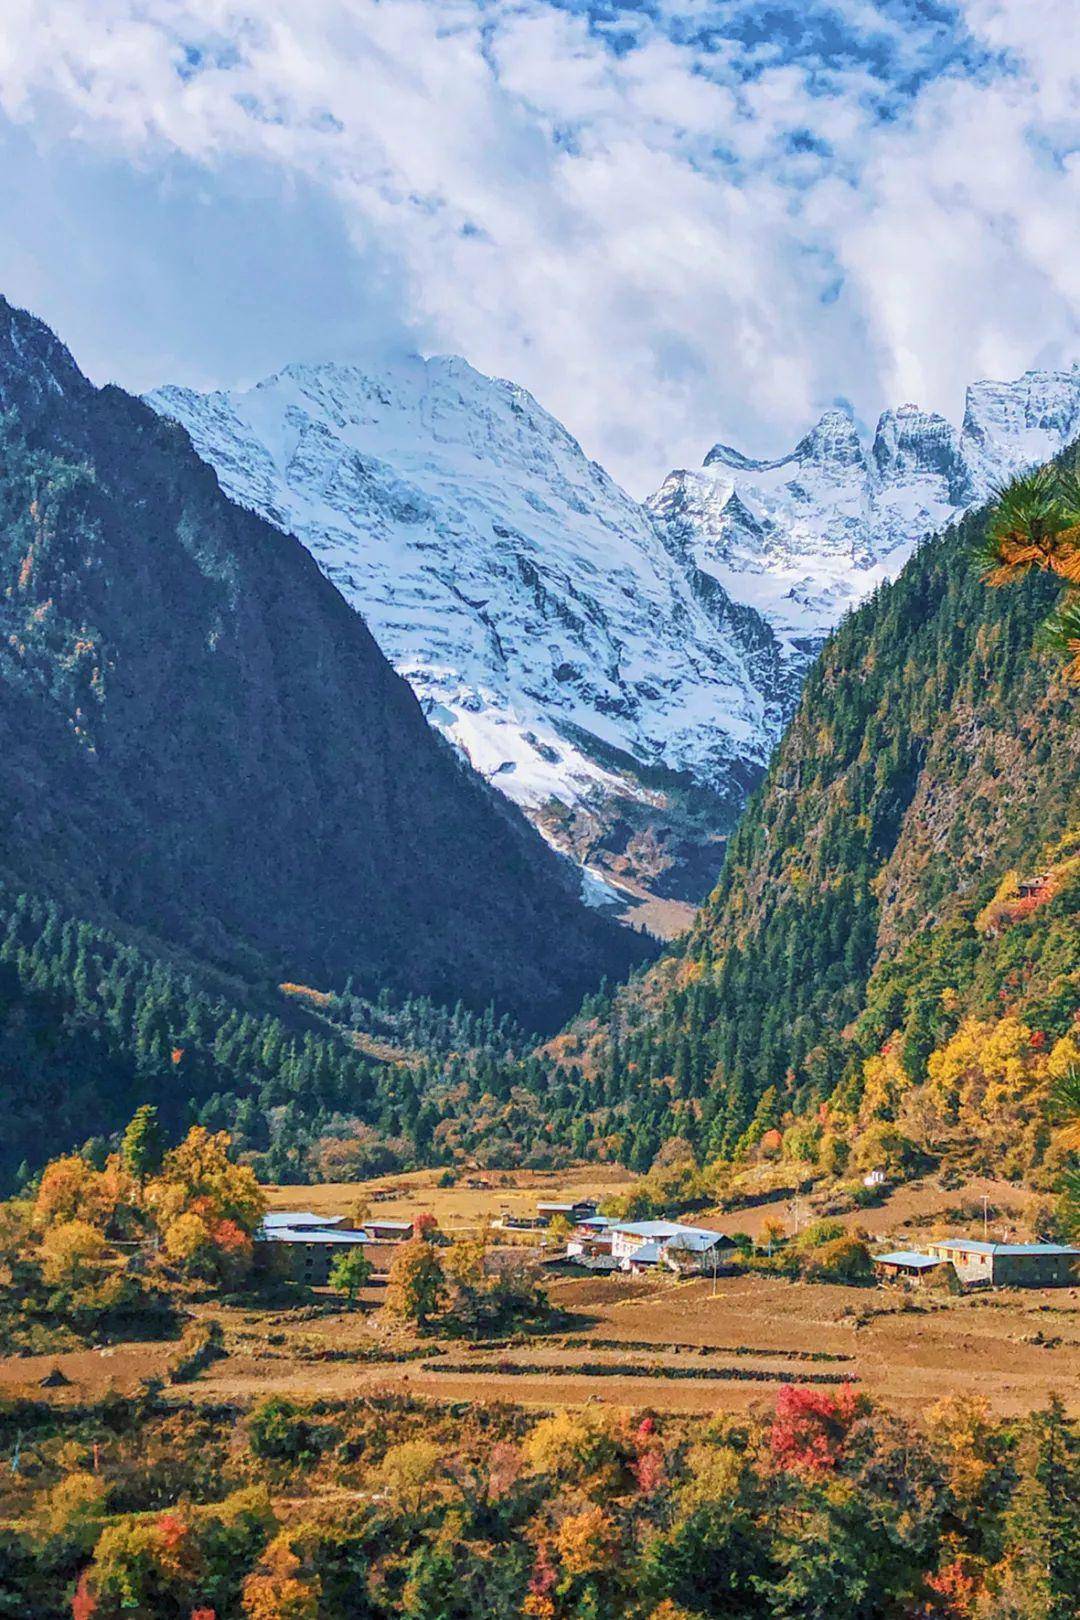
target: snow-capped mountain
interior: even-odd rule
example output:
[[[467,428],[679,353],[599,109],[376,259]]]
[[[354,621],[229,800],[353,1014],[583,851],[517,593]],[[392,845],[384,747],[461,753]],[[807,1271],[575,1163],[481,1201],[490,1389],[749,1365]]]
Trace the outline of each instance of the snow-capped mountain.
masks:
[[[662,536],[654,522],[523,389],[480,375],[460,358],[402,360],[374,376],[349,365],[291,366],[247,391],[204,395],[169,386],[147,397],[156,410],[180,421],[228,494],[303,540],[327,574],[364,616],[380,645],[417,691],[432,722],[559,844],[597,874],[689,900],[703,894],[718,867],[717,838],[727,831],[779,735],[795,686],[782,643],[757,612],[733,603],[719,585]]]
[[[758,607],[798,655],[812,652],[845,611],[898,572],[920,538],[947,525],[1020,470],[1047,460],[1080,435],[1080,367],[1067,372],[1033,371],[1010,383],[983,381],[969,387],[961,428],[909,404],[883,414],[871,444],[864,443],[847,413],[830,409],[790,454],[775,460],[753,460],[720,443],[710,450],[700,471],[674,471],[646,504],[687,559],[719,581],[735,599]]]

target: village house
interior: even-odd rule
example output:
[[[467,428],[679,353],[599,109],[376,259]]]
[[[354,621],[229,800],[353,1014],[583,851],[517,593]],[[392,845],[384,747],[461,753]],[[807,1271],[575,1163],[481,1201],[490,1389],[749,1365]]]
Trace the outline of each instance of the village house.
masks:
[[[939,1260],[952,1262],[961,1281],[967,1284],[981,1283],[993,1286],[1061,1286],[1076,1283],[1080,1274],[1080,1248],[1048,1243],[1012,1244],[955,1237],[928,1244],[929,1254]]]
[[[362,1229],[373,1243],[395,1243],[407,1241],[413,1236],[413,1222],[409,1220],[369,1219],[362,1222]]]
[[[730,1263],[736,1251],[736,1245],[723,1233],[662,1220],[615,1223],[611,1229],[613,1257],[625,1271],[643,1271],[659,1265],[682,1272],[709,1273],[723,1269]]]
[[[342,1217],[320,1217],[309,1212],[272,1212],[264,1217],[255,1241],[275,1245],[274,1251],[294,1280],[310,1286],[326,1286],[334,1260],[344,1251],[362,1246],[366,1253],[371,1242],[365,1231],[343,1227]]]
[[[566,1252],[568,1257],[596,1256],[604,1254],[611,1256],[613,1241],[611,1220],[601,1216],[589,1216],[577,1223],[567,1242]]]
[[[536,1207],[537,1225],[546,1226],[557,1217],[562,1217],[574,1225],[582,1220],[596,1215],[598,1207],[597,1199],[583,1199],[572,1202],[558,1201],[538,1201]]]
[[[901,1250],[873,1257],[876,1276],[884,1280],[904,1279],[918,1283],[923,1282],[947,1262],[935,1256],[923,1254],[917,1251]]]

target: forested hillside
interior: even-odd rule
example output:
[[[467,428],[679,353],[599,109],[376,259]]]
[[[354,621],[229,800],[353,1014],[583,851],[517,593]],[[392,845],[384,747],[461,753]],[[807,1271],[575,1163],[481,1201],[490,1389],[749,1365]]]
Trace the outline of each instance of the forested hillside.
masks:
[[[59,1133],[110,1130],[147,1088],[145,1043],[123,995],[102,1023],[100,1005],[129,974],[97,971],[85,940],[105,936],[105,956],[137,948],[141,976],[222,977],[237,1014],[272,1015],[279,980],[417,995],[509,1010],[544,1028],[569,1014],[605,972],[620,974],[648,953],[645,942],[580,905],[574,873],[428,726],[408,686],[392,671],[360,620],[297,542],[227,500],[181,430],[117,388],[93,389],[46,326],[0,301],[0,870],[10,945],[0,1032],[0,1099],[40,1132],[45,1110]],[[233,1090],[238,1066],[256,1086],[263,1070],[247,1058],[188,1078],[184,1063],[155,1078],[154,1096]],[[364,1102],[343,1056],[319,1103]],[[157,1046],[182,1047],[194,994],[183,991],[184,1016],[161,1020]],[[45,901],[57,907],[53,933],[67,929],[63,946],[30,919]],[[8,1157],[24,1152],[13,1129],[5,1140]],[[286,1075],[281,1104],[297,1094]],[[39,950],[44,983],[31,969]]]
[[[1045,576],[999,592],[983,584],[973,554],[985,513],[924,544],[901,575],[838,627],[809,678],[796,718],[732,841],[718,885],[686,940],[600,1018],[581,1022],[561,1050],[600,1072],[616,1061],[639,1082],[638,1111],[660,1135],[685,1134],[706,1154],[744,1152],[795,1112],[814,1121],[798,1138],[807,1158],[862,1137],[867,1158],[888,1155],[881,1128],[908,1109],[907,1130],[920,1150],[963,1139],[991,1156],[1007,1138],[1026,1166],[1043,1151],[1040,1099],[1052,1075],[1077,1051],[1070,1038],[1080,1001],[1080,703],[1055,658],[1039,651],[1040,631],[1058,592]]]

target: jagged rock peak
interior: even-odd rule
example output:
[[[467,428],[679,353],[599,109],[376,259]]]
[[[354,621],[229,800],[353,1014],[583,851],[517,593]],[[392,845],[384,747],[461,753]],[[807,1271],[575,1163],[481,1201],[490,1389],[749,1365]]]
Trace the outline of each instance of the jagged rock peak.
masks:
[[[647,504],[656,518],[694,560],[738,600],[754,604],[789,641],[800,647],[819,643],[838,619],[886,578],[894,577],[920,539],[948,525],[1021,470],[1047,461],[1080,435],[1080,366],[1066,371],[1030,371],[1012,382],[978,382],[969,387],[961,430],[940,415],[908,403],[882,414],[868,455],[853,421],[843,409],[829,410],[788,457],[754,461],[720,443],[712,449],[701,472],[672,474]]]
[[[714,445],[704,459],[703,466],[711,469],[726,468],[737,473],[771,472],[786,467],[807,465],[842,468],[864,465],[865,453],[851,415],[839,406],[826,411],[812,429],[800,439],[792,451],[777,459],[754,459],[721,442]]]
[[[927,475],[940,477],[947,483],[950,498],[958,505],[969,501],[973,495],[971,474],[965,463],[960,434],[943,416],[923,410],[914,404],[906,404],[883,413],[879,420],[872,448],[873,464],[883,484],[893,484]]]
[[[866,465],[865,452],[856,427],[849,413],[839,408],[832,408],[824,413],[815,426],[798,444],[791,459],[801,466],[814,466],[824,470],[856,468],[864,469]]]

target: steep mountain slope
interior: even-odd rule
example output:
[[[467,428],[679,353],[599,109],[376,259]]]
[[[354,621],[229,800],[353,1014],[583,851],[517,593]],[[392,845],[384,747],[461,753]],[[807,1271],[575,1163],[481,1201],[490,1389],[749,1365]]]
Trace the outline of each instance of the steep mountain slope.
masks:
[[[1017,1020],[1008,1037],[1024,1049],[998,1077],[998,1100],[1024,1079],[1027,1047],[1065,1060],[1080,1004],[1080,697],[1062,678],[1058,661],[1037,656],[1038,631],[1057,592],[1045,577],[995,592],[982,585],[971,552],[983,518],[977,514],[919,548],[894,583],[881,588],[833,633],[809,675],[795,719],[729,847],[719,884],[684,942],[634,986],[617,996],[607,1018],[580,1025],[559,1051],[600,1071],[615,1051],[654,1138],[682,1132],[710,1152],[734,1152],[750,1125],[828,1103],[863,1130],[868,1063],[883,1062],[892,1076],[869,1118],[889,1116],[906,1088],[927,1082],[933,1055],[955,1039],[990,1048],[997,1024],[1006,1014]],[[989,1152],[994,1105],[977,1101],[974,1114]]]
[[[578,903],[573,871],[430,730],[408,685],[392,671],[362,622],[297,541],[227,500],[181,429],[116,388],[93,389],[46,326],[0,302],[0,824],[4,829],[0,874],[89,918],[128,925],[251,980],[294,978],[406,990],[511,1008],[530,1019],[552,1022],[605,972],[621,972],[642,955],[642,944]]]
[[[460,359],[404,360],[373,376],[349,366],[290,367],[246,392],[205,395],[168,387],[148,396],[154,408],[182,422],[230,495],[303,540],[330,579],[364,615],[380,645],[417,692],[431,721],[553,840],[597,872],[666,895],[698,900],[717,868],[717,837],[730,829],[751,784],[759,779],[790,705],[793,687],[777,638],[754,610],[734,606],[716,582],[662,543],[651,520],[523,389],[481,376]]]
[[[884,579],[895,578],[918,540],[937,531],[989,497],[992,489],[1020,470],[1052,458],[1080,435],[1080,367],[1068,372],[1030,372],[1012,383],[978,382],[968,389],[962,427],[958,430],[943,418],[908,404],[882,415],[871,445],[864,444],[848,414],[829,410],[790,454],[776,460],[753,460],[720,443],[707,454],[701,471],[674,471],[647,504],[677,549],[723,585],[734,599],[756,605],[797,651],[812,652],[845,612],[864,598]]]

